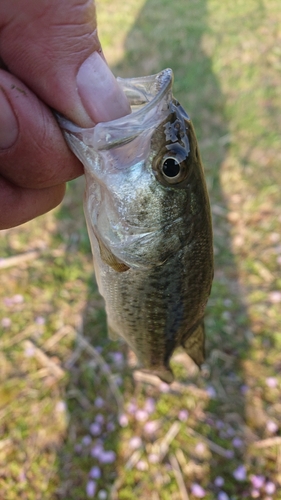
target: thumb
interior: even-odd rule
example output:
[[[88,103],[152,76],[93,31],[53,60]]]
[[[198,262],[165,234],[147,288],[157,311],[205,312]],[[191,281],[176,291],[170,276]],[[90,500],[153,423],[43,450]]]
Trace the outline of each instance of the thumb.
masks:
[[[93,1],[85,0],[43,0],[39,2],[32,0],[22,0],[20,10],[17,0],[3,0],[0,4],[0,56],[10,72],[16,76],[28,86],[45,103],[81,126],[87,127],[96,122],[111,120],[130,113],[130,107],[124,94],[107,65],[103,57],[97,33],[95,5]]]

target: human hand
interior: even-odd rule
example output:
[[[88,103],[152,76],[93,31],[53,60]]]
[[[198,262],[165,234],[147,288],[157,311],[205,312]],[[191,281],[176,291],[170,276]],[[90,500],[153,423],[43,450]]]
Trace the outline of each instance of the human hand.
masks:
[[[4,69],[0,69],[0,229],[16,226],[48,211],[56,206],[64,198],[65,182],[83,174],[83,169],[80,163],[69,150],[50,108],[54,109],[81,126],[88,127],[98,122],[111,120],[128,114],[130,110],[127,100],[104,61],[96,29],[96,15],[94,1],[84,0],[22,0],[20,4],[15,0],[1,0],[0,5],[0,56]]]

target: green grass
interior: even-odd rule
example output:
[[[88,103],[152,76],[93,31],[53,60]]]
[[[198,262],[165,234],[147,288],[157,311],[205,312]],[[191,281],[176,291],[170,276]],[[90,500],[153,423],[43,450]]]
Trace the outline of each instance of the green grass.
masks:
[[[0,239],[0,256],[5,259],[35,249],[38,257],[1,270],[0,335],[0,498],[35,500],[85,500],[95,480],[97,487],[93,498],[172,500],[188,498],[195,500],[199,484],[206,500],[216,500],[223,491],[230,500],[251,499],[280,500],[281,344],[281,234],[280,162],[281,68],[281,17],[279,1],[181,0],[129,0],[125,2],[107,0],[98,3],[99,29],[105,52],[115,74],[127,77],[154,73],[171,66],[175,75],[174,93],[190,115],[195,125],[205,166],[213,214],[216,271],[212,293],[206,312],[207,342],[207,359],[201,373],[182,352],[177,353],[172,363],[178,382],[169,392],[166,386],[140,381],[133,377],[134,360],[125,345],[107,340],[104,306],[95,284],[89,244],[82,211],[83,181],[70,182],[63,205],[51,213],[21,227],[3,232]],[[102,463],[96,456],[101,437],[105,451],[114,453],[111,463]],[[163,457],[160,451],[170,432],[175,432]],[[260,489],[253,486],[253,475],[265,477]],[[92,352],[81,342],[83,335],[97,351]],[[99,466],[100,477],[90,479],[93,466]],[[124,401],[124,414],[120,415],[116,399]],[[111,356],[113,352],[119,352],[119,362]],[[218,476],[223,478],[224,484],[218,485]],[[179,475],[184,486],[178,486]]]

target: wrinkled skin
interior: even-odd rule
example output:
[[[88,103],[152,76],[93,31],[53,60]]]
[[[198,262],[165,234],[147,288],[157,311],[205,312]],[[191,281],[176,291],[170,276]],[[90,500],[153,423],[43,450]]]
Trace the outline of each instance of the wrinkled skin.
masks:
[[[119,80],[131,102],[133,113],[123,119],[88,130],[69,127],[66,136],[71,146],[85,166],[87,186],[85,200],[85,213],[93,250],[95,270],[99,289],[105,300],[110,337],[123,337],[137,355],[142,367],[156,374],[169,383],[174,379],[168,362],[175,348],[181,345],[199,366],[204,360],[204,310],[210,293],[213,273],[212,235],[210,210],[202,164],[192,123],[177,101],[171,97],[172,74],[169,69],[147,79]],[[61,125],[68,128],[66,122]]]
[[[0,0],[0,230],[10,228],[26,222],[52,209],[60,203],[64,195],[66,182],[83,174],[83,167],[67,146],[57,122],[51,110],[55,109],[83,127],[89,127],[97,123],[116,119],[129,113],[130,108],[126,98],[104,59],[97,31],[95,0],[10,0]],[[106,24],[111,25],[110,14]]]

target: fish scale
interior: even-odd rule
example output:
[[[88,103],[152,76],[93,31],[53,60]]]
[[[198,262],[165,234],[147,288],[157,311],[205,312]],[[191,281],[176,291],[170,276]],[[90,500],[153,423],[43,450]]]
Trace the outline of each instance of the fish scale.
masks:
[[[156,75],[141,78],[118,79],[132,107],[132,113],[126,117],[106,123],[101,123],[90,129],[82,129],[59,116],[59,121],[69,145],[85,166],[86,186],[84,209],[92,248],[95,271],[99,290],[105,300],[109,333],[111,338],[123,338],[135,352],[142,367],[156,374],[166,382],[171,383],[174,377],[170,367],[170,358],[177,347],[182,346],[193,360],[199,365],[204,361],[204,311],[210,293],[213,276],[213,250],[210,208],[202,163],[194,130],[190,119],[178,102],[172,96],[173,73],[168,69]]]

